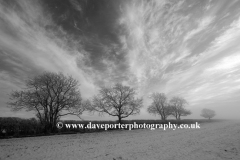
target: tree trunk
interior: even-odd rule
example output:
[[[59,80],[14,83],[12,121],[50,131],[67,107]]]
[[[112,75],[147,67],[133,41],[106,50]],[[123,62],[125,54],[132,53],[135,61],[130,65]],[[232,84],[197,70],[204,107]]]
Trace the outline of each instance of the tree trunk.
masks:
[[[165,114],[163,117],[164,122],[166,119],[167,119]]]
[[[51,131],[55,133],[57,130],[56,125],[57,121],[57,117],[56,113],[53,117],[52,129],[53,130]]]
[[[121,125],[122,123],[122,117],[120,116],[118,116],[118,121]]]
[[[165,120],[165,116],[163,115],[161,115],[161,120]]]
[[[178,120],[181,120],[180,115],[178,116]]]
[[[178,120],[178,116],[176,114],[175,116],[176,120]]]
[[[50,132],[50,124],[49,123],[45,123],[44,129],[44,133],[47,134],[51,133]]]

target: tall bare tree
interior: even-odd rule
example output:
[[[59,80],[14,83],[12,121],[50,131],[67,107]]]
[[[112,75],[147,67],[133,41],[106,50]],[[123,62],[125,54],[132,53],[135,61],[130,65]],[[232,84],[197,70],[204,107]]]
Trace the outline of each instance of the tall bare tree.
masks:
[[[119,123],[122,123],[122,119],[127,117],[131,115],[135,115],[140,113],[140,109],[143,105],[142,104],[143,100],[141,99],[136,99],[135,97],[136,93],[134,89],[129,87],[130,86],[124,86],[120,84],[117,84],[113,87],[109,88],[105,87],[101,88],[98,95],[93,98],[92,107],[91,106],[91,111],[96,111],[100,113],[101,114],[105,113],[114,116],[118,117]]]
[[[78,87],[79,86],[78,81],[74,79],[70,76],[65,76],[61,73],[56,73],[46,72],[26,81],[26,88],[20,91],[13,91],[10,96],[10,102],[8,102],[8,105],[11,106],[14,111],[18,111],[24,109],[27,111],[35,111],[40,121],[44,126],[45,132],[51,132],[55,130],[56,122],[60,117],[71,114],[72,115],[81,115],[83,111],[87,108],[87,102],[83,101]]]
[[[188,103],[184,98],[180,97],[173,97],[170,101],[172,111],[171,111],[172,113],[171,114],[178,120],[182,119],[181,118],[181,116],[186,116],[191,114],[191,111],[190,110],[186,110],[185,107],[186,103],[187,105]]]
[[[206,108],[202,110],[201,116],[205,118],[208,118],[209,120],[215,116],[216,115],[214,110],[208,109],[206,109]]]
[[[147,109],[150,114],[156,115],[160,115],[162,120],[166,120],[169,115],[170,117],[171,113],[171,107],[165,94],[163,93],[153,93],[151,96],[152,100],[153,100],[152,104],[147,108],[149,109]]]

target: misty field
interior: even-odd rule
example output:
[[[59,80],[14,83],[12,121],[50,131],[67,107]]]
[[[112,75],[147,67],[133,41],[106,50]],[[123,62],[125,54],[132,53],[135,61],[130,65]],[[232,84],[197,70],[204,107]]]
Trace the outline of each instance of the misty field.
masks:
[[[44,159],[63,160],[87,160],[91,159],[98,160],[165,160],[214,160],[212,159],[221,160],[231,159],[234,160],[239,160],[240,154],[240,121],[223,121],[221,122],[205,123],[201,125],[201,129],[176,129],[178,130],[167,129],[166,131],[159,129],[153,131],[145,129],[141,129],[128,131],[128,130],[87,133],[88,134],[58,135],[54,136],[34,137],[3,139],[0,140],[0,160],[10,159],[27,160],[40,160]]]

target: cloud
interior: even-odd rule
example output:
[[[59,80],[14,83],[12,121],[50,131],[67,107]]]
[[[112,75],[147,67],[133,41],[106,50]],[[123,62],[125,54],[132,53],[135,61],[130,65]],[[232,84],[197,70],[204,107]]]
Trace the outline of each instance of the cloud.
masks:
[[[212,72],[222,72],[226,70],[237,69],[240,67],[239,64],[240,66],[240,55],[237,53],[236,55],[232,55],[228,56],[217,62],[216,63],[214,66],[208,69],[207,70],[207,71]]]
[[[151,1],[149,2],[145,1],[137,2],[131,1],[125,5],[124,10],[120,19],[119,20],[119,24],[125,28],[123,35],[126,36],[121,36],[123,45],[125,47],[127,47],[126,52],[128,52],[127,57],[131,72],[135,75],[140,86],[146,85],[146,81],[150,78],[161,75],[164,71],[173,61],[175,53],[166,54],[169,50],[170,46],[176,44],[179,39],[181,39],[181,35],[185,27],[184,25],[189,16],[181,15],[176,13],[182,4],[182,2],[177,3],[173,4],[169,2],[165,1]]]
[[[139,87],[142,89],[142,94],[147,95],[152,92],[165,92],[170,96],[179,95],[185,97],[193,105],[204,103],[215,102],[220,100],[224,101],[240,90],[239,85],[238,76],[233,76],[239,74],[239,57],[237,44],[239,40],[239,20],[234,17],[227,22],[233,21],[229,24],[220,24],[221,17],[216,14],[225,4],[221,3],[216,4],[212,11],[207,14],[200,15],[194,14],[187,14],[186,3],[182,1],[171,3],[167,1],[141,1],[139,4],[132,1],[125,6],[121,17],[118,22],[125,27],[125,31],[120,37],[127,53],[130,68],[130,72],[134,74]],[[193,53],[197,51],[200,43],[204,47],[201,52]],[[202,9],[200,5],[213,6],[209,4],[200,4],[197,9],[196,13]],[[208,39],[209,43],[203,44],[206,39],[211,36],[215,38]]]
[[[193,66],[189,70],[171,77],[171,80],[168,81],[168,86],[174,86],[169,88],[171,93],[177,92],[180,93],[189,99],[193,104],[197,104],[206,102],[211,103],[215,101],[231,101],[233,96],[240,90],[239,77],[240,70],[239,67],[240,65],[239,48],[237,44],[240,37],[239,33],[240,29],[238,24],[239,20],[235,20],[230,24],[228,29],[220,34],[211,44],[211,45],[205,52],[201,53],[197,60],[197,65]]]
[[[79,1],[74,0],[70,0],[70,2],[75,9],[81,13],[82,13],[82,8],[81,5],[77,2]]]
[[[208,17],[210,16],[206,17],[205,17],[199,21],[198,21],[197,25],[198,24],[196,29],[194,29],[187,33],[185,37],[184,36],[184,41],[190,40],[191,38],[205,29],[207,29],[210,24],[214,21],[214,17]]]
[[[13,67],[17,73],[7,73],[11,75],[21,72],[18,79],[23,79],[45,71],[60,72],[71,75],[80,81],[81,86],[81,90],[83,90],[83,96],[88,97],[93,95],[95,91],[95,86],[91,76],[84,72],[86,68],[83,64],[80,69],[77,63],[83,63],[89,58],[84,50],[80,51],[78,45],[69,46],[69,39],[71,44],[75,43],[73,39],[69,36],[59,27],[55,25],[49,16],[41,6],[43,6],[37,1],[18,1],[13,3],[2,1],[0,11],[1,14],[0,43],[1,50],[10,55],[3,63],[11,64],[12,69]],[[14,59],[19,59],[18,66],[14,60]],[[67,38],[68,41],[64,40]]]

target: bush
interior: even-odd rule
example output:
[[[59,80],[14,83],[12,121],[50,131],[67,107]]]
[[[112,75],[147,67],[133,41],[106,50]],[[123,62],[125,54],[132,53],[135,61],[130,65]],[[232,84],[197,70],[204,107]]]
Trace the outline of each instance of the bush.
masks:
[[[58,132],[49,134],[44,134],[44,132],[39,121],[38,122],[35,118],[27,119],[23,119],[15,117],[0,117],[0,138],[17,137],[38,136],[48,135],[61,134],[66,134],[85,133],[96,132],[105,131],[105,129],[80,129],[79,127],[75,128],[70,128],[62,127],[64,128],[58,130]],[[165,124],[169,122],[173,124],[190,124],[198,122],[199,123],[209,123],[209,121],[205,119],[184,119],[182,120],[164,120],[166,121],[160,120],[122,120],[123,125],[124,124],[134,124],[134,122],[137,124]],[[80,121],[70,120],[61,121],[64,123],[62,124],[84,124],[85,126],[91,122],[91,124],[118,124],[118,121]],[[219,120],[213,120],[210,122],[217,122],[221,120]],[[6,132],[6,134],[1,133],[4,129]],[[115,129],[107,129],[110,130],[117,130]]]

